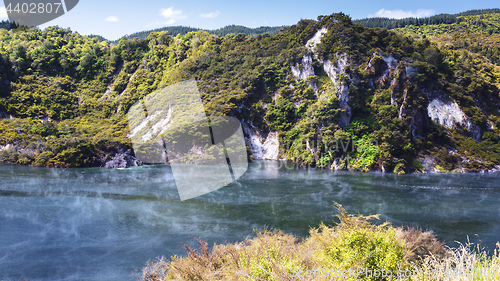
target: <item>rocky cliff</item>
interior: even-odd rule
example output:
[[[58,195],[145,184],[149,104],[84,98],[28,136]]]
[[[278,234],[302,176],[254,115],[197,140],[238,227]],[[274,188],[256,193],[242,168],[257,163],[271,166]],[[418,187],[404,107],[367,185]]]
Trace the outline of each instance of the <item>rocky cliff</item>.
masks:
[[[498,42],[483,34],[452,34],[450,38],[464,38],[482,41],[488,49],[470,48],[451,39],[445,43],[408,37],[389,30],[367,28],[353,23],[348,16],[339,13],[312,20],[304,20],[275,34],[214,36],[202,31],[175,36],[156,31],[143,40],[122,40],[115,46],[88,38],[64,29],[50,28],[43,31],[32,29],[0,31],[0,80],[0,133],[1,157],[3,162],[43,166],[96,166],[119,167],[142,164],[135,159],[130,139],[136,132],[128,127],[127,112],[133,104],[158,89],[191,79],[196,80],[204,112],[209,116],[232,116],[241,120],[250,159],[286,159],[303,166],[351,170],[397,172],[494,171],[500,163],[500,70],[492,48],[498,48]],[[186,156],[196,162],[210,147],[188,142],[189,149]],[[172,122],[168,118],[149,129],[153,134],[168,129]],[[147,143],[149,134],[145,133],[140,138]]]

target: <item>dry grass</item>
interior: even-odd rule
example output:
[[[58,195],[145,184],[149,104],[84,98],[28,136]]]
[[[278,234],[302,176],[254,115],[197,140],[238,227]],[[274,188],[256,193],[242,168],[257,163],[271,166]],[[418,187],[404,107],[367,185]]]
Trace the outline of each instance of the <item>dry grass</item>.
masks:
[[[411,227],[406,229],[402,227],[396,229],[396,236],[401,240],[405,241],[406,250],[405,253],[405,260],[406,260],[413,264],[418,264],[422,262],[424,258],[431,256],[438,260],[443,259],[447,254],[445,247],[445,243],[438,240],[432,231],[424,231],[419,228],[415,228]]]
[[[500,255],[497,249],[494,251],[493,255],[489,255],[477,246],[474,247],[470,242],[457,248],[448,248],[446,258],[442,259],[431,256],[426,258],[416,268],[418,273],[411,280],[426,280],[451,281],[462,280],[487,281],[500,280]],[[496,247],[500,247],[499,242]]]
[[[319,228],[311,229],[309,237],[301,241],[292,235],[277,230],[258,232],[256,237],[239,243],[215,245],[211,247],[199,238],[196,250],[184,245],[187,252],[187,257],[173,257],[169,260],[162,258],[145,266],[139,279],[147,281],[178,280],[398,280],[500,280],[500,256],[496,250],[492,257],[469,244],[456,248],[445,248],[444,243],[439,241],[432,232],[414,228],[395,228],[386,223],[380,224],[371,223],[379,216],[348,215],[341,205],[337,204],[339,223],[335,227],[322,224]]]

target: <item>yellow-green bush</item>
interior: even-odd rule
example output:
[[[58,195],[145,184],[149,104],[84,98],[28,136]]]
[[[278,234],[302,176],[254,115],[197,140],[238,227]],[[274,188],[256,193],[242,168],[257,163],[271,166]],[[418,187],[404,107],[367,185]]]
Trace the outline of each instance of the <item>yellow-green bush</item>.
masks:
[[[376,216],[355,216],[347,214],[341,205],[336,205],[341,213],[337,216],[341,221],[336,227],[329,227],[323,224],[317,229],[313,229],[310,236],[305,243],[316,248],[315,253],[316,261],[323,266],[335,271],[354,272],[357,274],[350,274],[345,279],[352,280],[356,280],[360,278],[367,280],[378,280],[378,277],[370,272],[386,272],[384,271],[396,272],[409,267],[409,263],[405,258],[405,253],[410,250],[405,247],[405,241],[397,237],[395,228],[386,223],[378,225],[370,223],[370,220],[379,218]]]
[[[220,245],[215,245],[210,249],[207,243],[199,240],[198,250],[185,246],[188,253],[187,257],[172,257],[169,262],[163,258],[146,266],[143,270],[142,280],[295,280],[398,280],[398,272],[415,269],[430,257],[438,264],[444,256],[443,243],[438,242],[435,236],[431,233],[412,228],[407,230],[393,227],[386,223],[373,225],[370,221],[379,217],[375,216],[350,215],[337,203],[339,223],[335,226],[322,225],[318,228],[311,229],[310,236],[302,241],[298,241],[294,236],[280,231],[269,231],[259,232],[255,238],[246,240],[240,243]]]

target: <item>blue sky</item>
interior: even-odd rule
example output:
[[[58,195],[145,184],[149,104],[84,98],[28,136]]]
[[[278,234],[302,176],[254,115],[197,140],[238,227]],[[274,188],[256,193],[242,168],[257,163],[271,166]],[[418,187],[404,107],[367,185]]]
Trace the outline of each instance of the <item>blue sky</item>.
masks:
[[[421,17],[442,13],[456,13],[472,9],[493,8],[499,8],[500,4],[496,1],[488,0],[464,1],[440,1],[432,0],[410,1],[392,0],[388,1],[330,0],[308,0],[304,1],[282,0],[272,1],[268,0],[240,1],[217,0],[213,1],[179,1],[175,0],[167,1],[154,0],[150,1],[80,0],[79,4],[67,14],[39,27],[43,28],[54,25],[71,29],[85,35],[92,34],[98,34],[112,40],[117,39],[126,34],[172,25],[181,25],[212,29],[234,24],[252,27],[267,25],[291,25],[302,19],[316,19],[318,15],[325,15],[341,11],[356,19],[374,16],[383,16],[396,18],[412,16]],[[6,19],[5,9],[0,10],[0,19]]]

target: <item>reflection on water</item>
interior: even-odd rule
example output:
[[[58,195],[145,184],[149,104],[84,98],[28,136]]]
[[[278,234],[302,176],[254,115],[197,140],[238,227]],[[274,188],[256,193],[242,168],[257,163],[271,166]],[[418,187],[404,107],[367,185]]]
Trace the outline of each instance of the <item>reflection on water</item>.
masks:
[[[169,167],[164,165],[115,170],[99,169],[53,169],[0,165],[0,279],[57,280],[135,280],[132,273],[139,270],[148,260],[164,255],[185,254],[181,242],[194,245],[193,237],[201,237],[212,243],[234,242],[253,235],[254,229],[277,228],[302,236],[307,235],[309,228],[317,226],[321,221],[332,222],[334,214],[332,200],[341,203],[349,213],[381,214],[381,219],[390,221],[396,225],[411,225],[433,230],[451,246],[456,246],[455,241],[467,242],[467,238],[492,249],[500,236],[500,175],[489,174],[439,175],[397,175],[336,172],[311,169],[294,170],[292,165],[281,162],[254,162],[244,176],[233,184],[198,198],[181,202]]]

